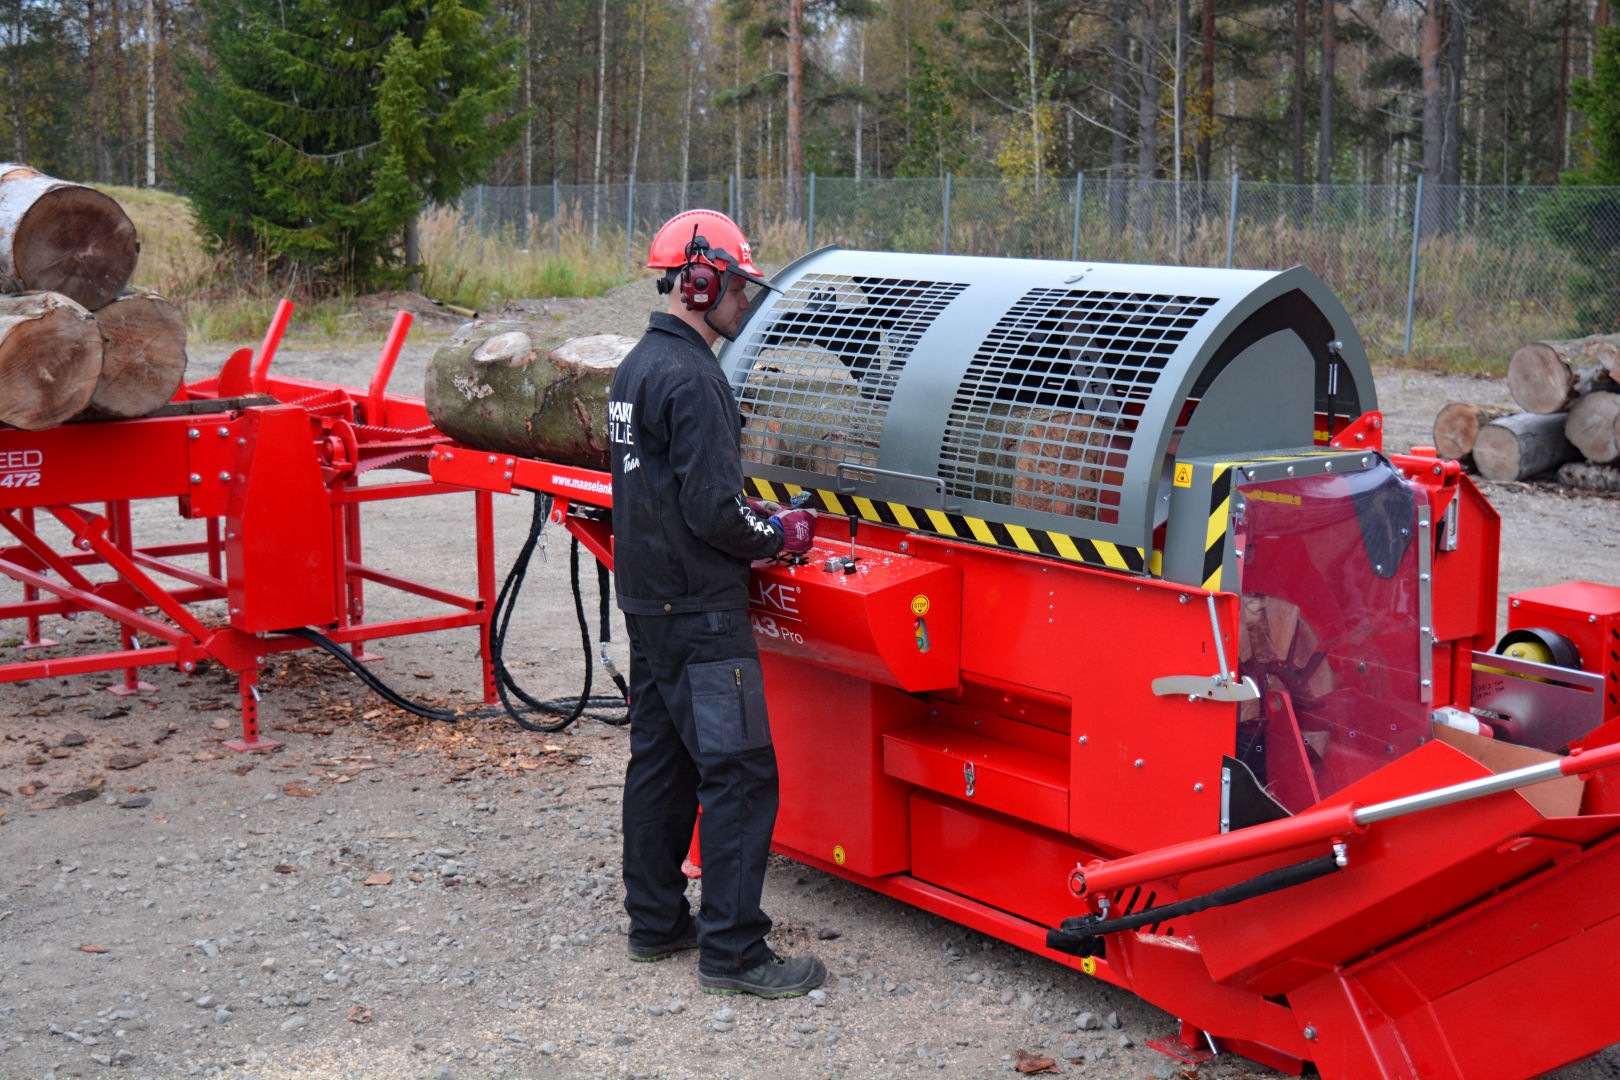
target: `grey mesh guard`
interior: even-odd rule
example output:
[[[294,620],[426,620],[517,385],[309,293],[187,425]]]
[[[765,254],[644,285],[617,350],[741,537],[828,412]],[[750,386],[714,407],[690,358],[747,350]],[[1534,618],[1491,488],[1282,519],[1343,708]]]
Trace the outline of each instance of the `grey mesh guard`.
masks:
[[[1318,279],[1303,269],[1272,272],[942,256],[822,249],[781,270],[740,338],[720,354],[744,415],[744,471],[757,478],[1147,551],[1151,548],[1162,477],[1183,436],[1236,457],[1308,442],[1319,412],[1353,416],[1376,407],[1370,368],[1349,317]],[[1222,407],[1198,412],[1205,397]]]

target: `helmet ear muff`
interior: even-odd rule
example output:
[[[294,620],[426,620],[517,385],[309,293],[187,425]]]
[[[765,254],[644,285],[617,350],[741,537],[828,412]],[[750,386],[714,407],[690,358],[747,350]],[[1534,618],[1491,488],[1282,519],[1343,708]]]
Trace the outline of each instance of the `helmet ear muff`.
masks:
[[[711,308],[718,299],[718,273],[715,268],[702,263],[689,263],[681,272],[681,297],[686,307],[691,311],[705,312]]]

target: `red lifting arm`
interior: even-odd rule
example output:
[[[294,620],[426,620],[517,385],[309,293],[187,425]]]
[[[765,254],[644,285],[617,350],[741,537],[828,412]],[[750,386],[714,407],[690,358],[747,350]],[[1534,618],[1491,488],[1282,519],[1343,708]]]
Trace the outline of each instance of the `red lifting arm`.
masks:
[[[1268,822],[1237,831],[1106,861],[1099,860],[1075,869],[1069,884],[1076,896],[1103,895],[1150,882],[1177,878],[1185,874],[1290,850],[1310,843],[1328,841],[1365,831],[1374,823],[1570,775],[1585,774],[1620,765],[1620,742],[1510,771],[1367,806],[1352,803],[1314,808],[1289,818]]]

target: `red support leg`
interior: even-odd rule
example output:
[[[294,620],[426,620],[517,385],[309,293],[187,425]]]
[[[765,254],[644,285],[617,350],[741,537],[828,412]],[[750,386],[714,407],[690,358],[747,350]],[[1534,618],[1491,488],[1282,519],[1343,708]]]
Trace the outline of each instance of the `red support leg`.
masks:
[[[345,524],[346,559],[357,566],[363,562],[361,539],[361,506],[357,503],[350,503],[342,508]],[[348,615],[353,624],[358,625],[364,622],[364,579],[357,574],[348,574],[345,562],[342,566],[348,590]],[[351,643],[350,648],[355,658],[365,662],[380,660],[381,656],[366,649],[364,641],[357,639]]]
[[[106,515],[110,525],[109,538],[116,549],[127,557],[131,555],[133,550],[131,516],[128,500],[115,500],[105,504]],[[123,682],[106,687],[107,691],[118,696],[130,696],[145,692],[155,691],[156,686],[139,679],[137,668],[132,666],[123,669]],[[120,624],[120,636],[124,650],[132,651],[140,648],[138,636],[132,627],[127,624]]]
[[[483,620],[479,626],[479,641],[485,703],[492,704],[498,700],[491,649],[491,632],[497,591],[495,581],[492,498],[490,491],[475,491],[475,519],[477,582],[477,594],[482,606]]]
[[[1204,1031],[1185,1021],[1181,1021],[1179,1036],[1168,1036],[1147,1040],[1146,1046],[1184,1063],[1196,1066],[1213,1060],[1216,1055],[1209,1045],[1209,1038]]]
[[[59,643],[55,640],[41,637],[41,618],[36,615],[31,615],[26,618],[26,634],[24,643],[19,647],[24,650],[32,650],[53,647]],[[26,507],[19,510],[21,521],[24,527],[31,532],[35,527],[33,507]],[[25,602],[37,601],[40,597],[40,591],[36,587],[25,585],[23,592]]]
[[[279,741],[268,739],[261,736],[258,723],[257,707],[258,699],[257,683],[258,673],[256,669],[239,672],[239,682],[243,730],[241,739],[227,740],[221,744],[228,749],[239,752],[256,752],[273,750],[282,745]]]

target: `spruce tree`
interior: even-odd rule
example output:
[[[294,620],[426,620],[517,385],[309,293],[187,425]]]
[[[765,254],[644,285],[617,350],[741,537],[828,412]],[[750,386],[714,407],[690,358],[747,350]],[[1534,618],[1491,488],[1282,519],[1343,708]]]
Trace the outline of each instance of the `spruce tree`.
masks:
[[[191,99],[182,116],[189,153],[181,178],[202,228],[224,245],[254,256],[273,269],[305,273],[316,286],[347,288],[398,278],[403,268],[402,239],[425,202],[447,202],[479,177],[521,132],[522,116],[506,116],[517,79],[509,60],[517,43],[498,39],[489,24],[491,0],[203,0],[211,64],[190,70]]]

